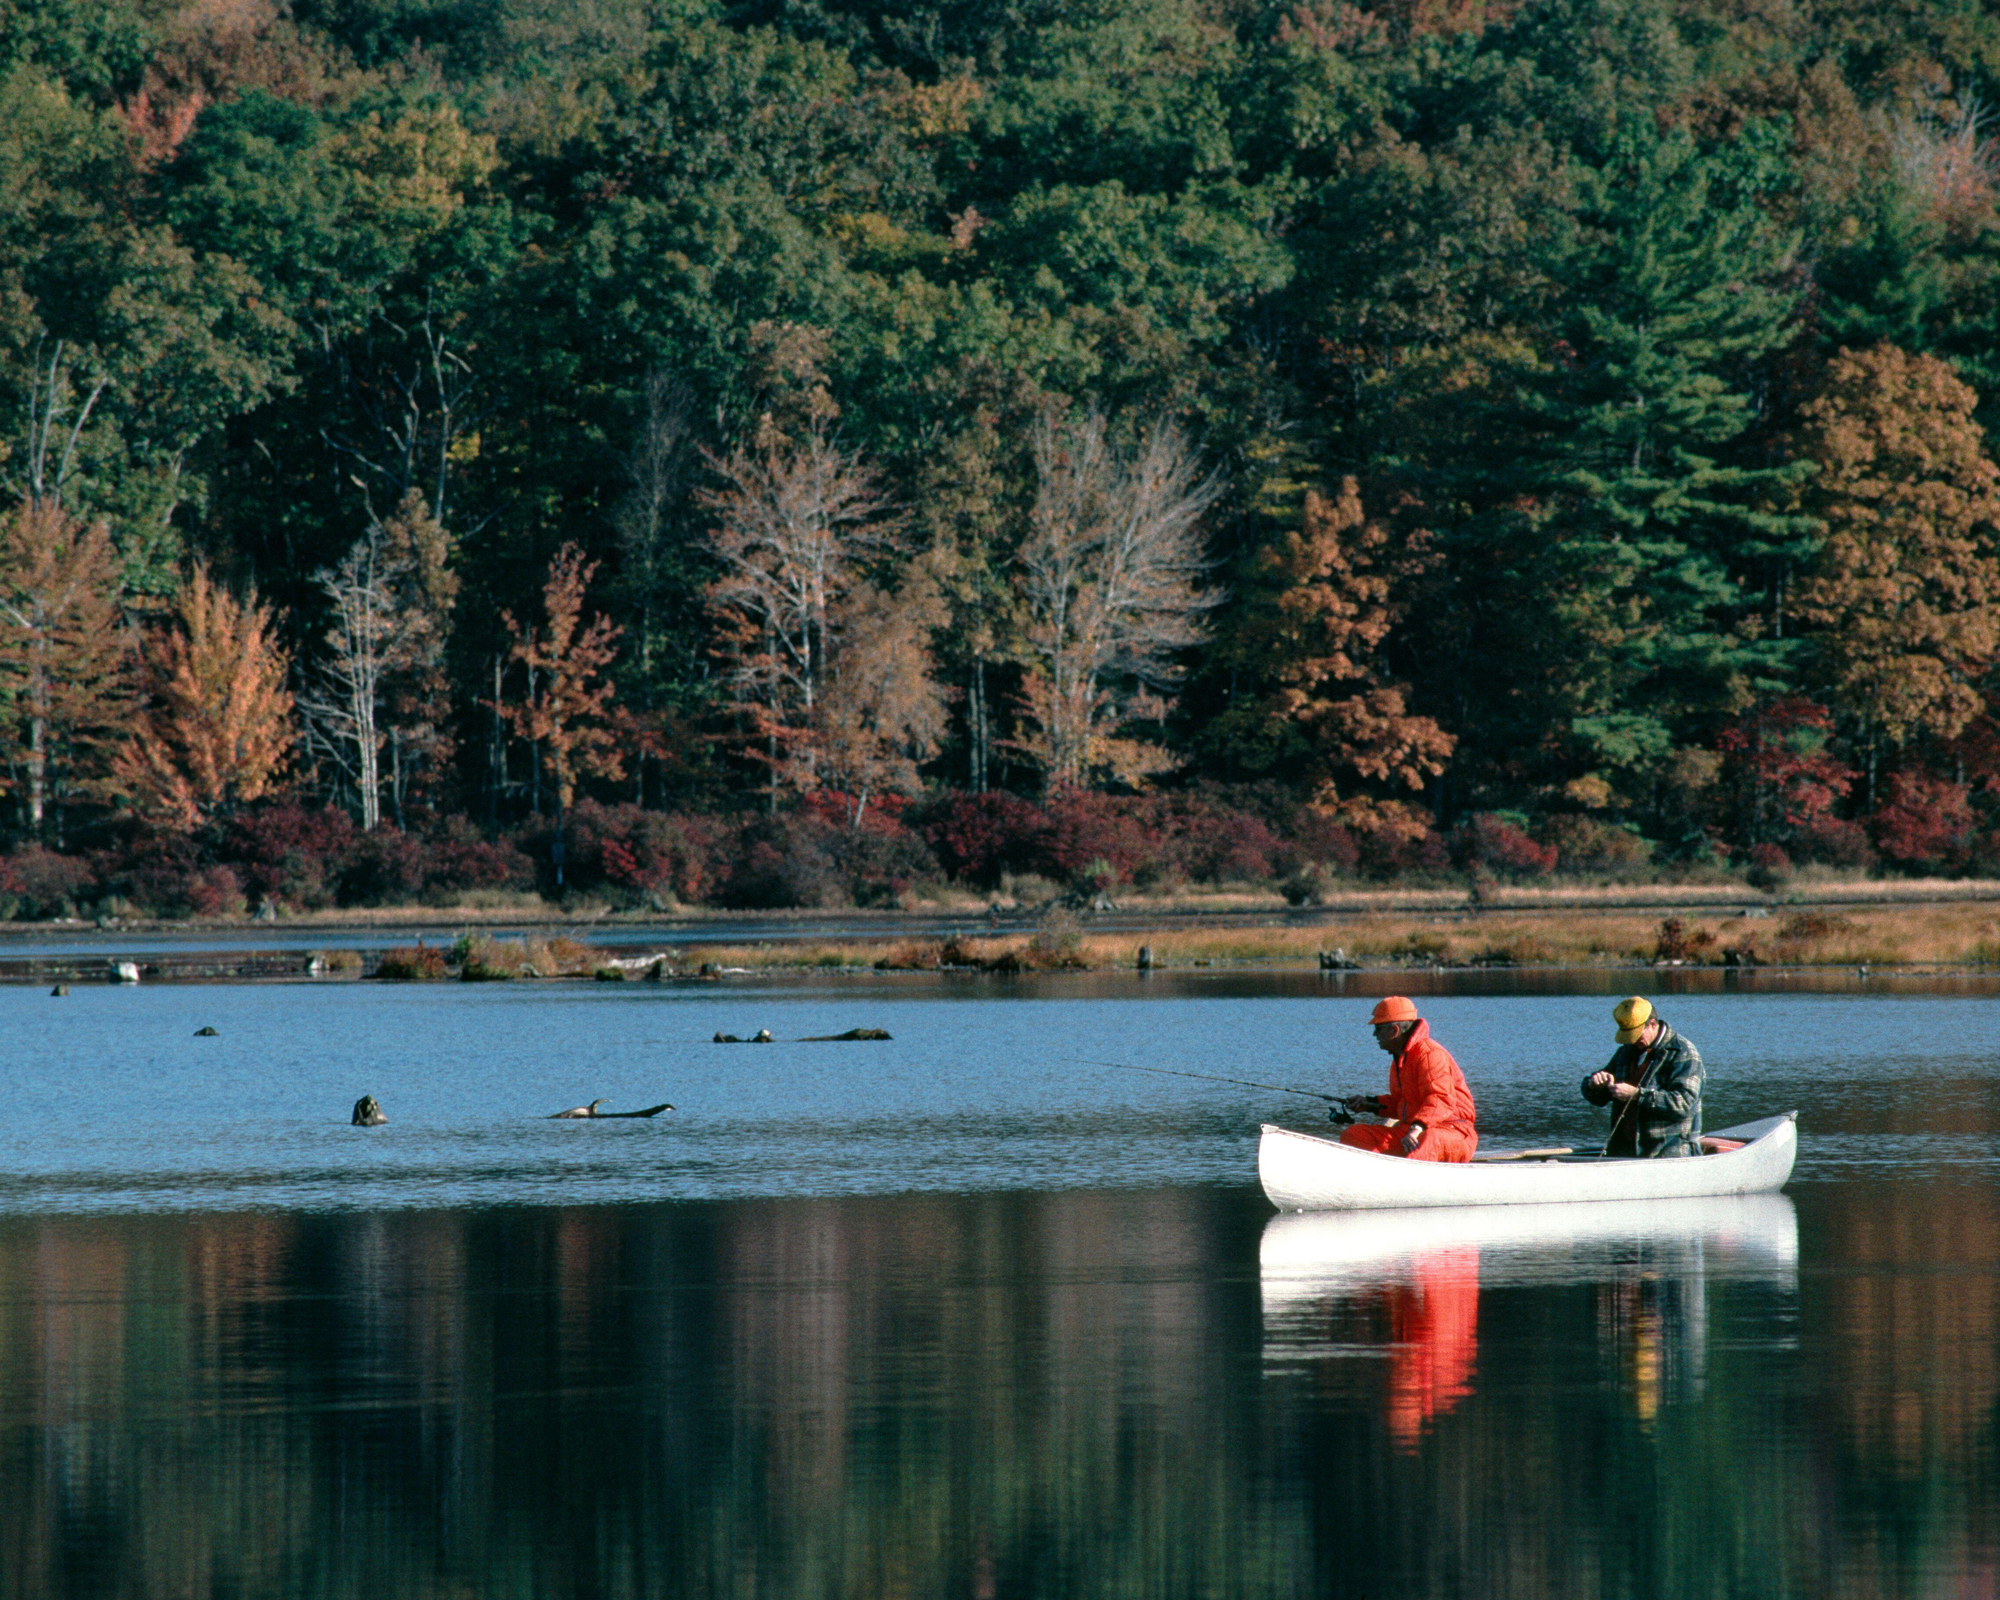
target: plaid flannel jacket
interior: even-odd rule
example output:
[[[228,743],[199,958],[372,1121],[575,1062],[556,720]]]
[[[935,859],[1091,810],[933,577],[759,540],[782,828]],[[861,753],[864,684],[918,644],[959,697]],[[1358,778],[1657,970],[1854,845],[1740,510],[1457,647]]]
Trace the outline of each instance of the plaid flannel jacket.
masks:
[[[1616,1156],[1698,1156],[1704,1069],[1695,1046],[1662,1021],[1660,1038],[1649,1048],[1635,1044],[1620,1047],[1606,1066],[1617,1081],[1645,1083],[1630,1103],[1618,1103],[1607,1153]],[[1595,1085],[1587,1077],[1581,1086],[1584,1098],[1599,1107],[1613,1101],[1609,1086]]]

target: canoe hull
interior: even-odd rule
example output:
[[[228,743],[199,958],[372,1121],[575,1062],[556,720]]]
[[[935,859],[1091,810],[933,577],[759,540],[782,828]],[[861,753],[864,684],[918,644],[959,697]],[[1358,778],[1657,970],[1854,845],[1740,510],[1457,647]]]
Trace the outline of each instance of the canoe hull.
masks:
[[[1264,1124],[1259,1149],[1259,1178],[1271,1203],[1283,1211],[1373,1210],[1446,1206],[1515,1205],[1709,1197],[1773,1192],[1789,1180],[1796,1156],[1795,1112],[1724,1130],[1713,1135],[1746,1140],[1742,1148],[1718,1155],[1653,1160],[1547,1161],[1460,1163],[1421,1162],[1359,1150],[1325,1137]]]

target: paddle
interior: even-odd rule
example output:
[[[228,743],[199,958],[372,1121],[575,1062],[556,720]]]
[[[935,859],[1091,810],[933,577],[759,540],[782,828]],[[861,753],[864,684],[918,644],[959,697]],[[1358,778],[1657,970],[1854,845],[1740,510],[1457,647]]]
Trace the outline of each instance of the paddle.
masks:
[[[1524,1151],[1498,1152],[1487,1154],[1474,1154],[1470,1159],[1475,1162],[1504,1162],[1554,1158],[1574,1154],[1573,1147],[1551,1147]]]

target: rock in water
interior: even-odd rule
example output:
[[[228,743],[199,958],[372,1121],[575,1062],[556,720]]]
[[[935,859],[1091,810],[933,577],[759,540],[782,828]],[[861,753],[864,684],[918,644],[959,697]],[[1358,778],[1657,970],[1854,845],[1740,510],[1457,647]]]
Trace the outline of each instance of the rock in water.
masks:
[[[354,1105],[350,1124],[354,1126],[370,1127],[384,1125],[388,1120],[379,1103],[374,1096],[365,1094]]]
[[[194,1037],[215,1037],[219,1036],[216,1028],[212,1026],[205,1026],[195,1032]]]
[[[749,1042],[755,1042],[762,1043],[773,1042],[773,1037],[768,1029],[760,1029]]]
[[[67,996],[69,992],[68,984],[59,982],[50,991],[51,997],[56,997]]]
[[[1153,948],[1149,945],[1141,945],[1138,950],[1135,965],[1137,969],[1142,971],[1151,970],[1156,966]]]
[[[110,982],[122,984],[137,984],[140,980],[140,969],[134,961],[113,961],[110,970]]]
[[[713,1042],[725,1044],[730,1043],[743,1042],[738,1036],[728,1033],[717,1031],[713,1038]]]

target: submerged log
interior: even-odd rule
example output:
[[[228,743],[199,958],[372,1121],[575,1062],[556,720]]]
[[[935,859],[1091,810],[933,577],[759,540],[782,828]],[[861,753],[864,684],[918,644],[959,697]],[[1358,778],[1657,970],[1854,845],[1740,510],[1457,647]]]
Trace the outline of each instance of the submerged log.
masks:
[[[650,1107],[626,1112],[607,1113],[596,1109],[604,1103],[604,1098],[591,1101],[587,1106],[576,1107],[549,1115],[549,1120],[566,1119],[591,1120],[640,1119],[655,1117],[662,1112],[676,1109],[672,1103],[660,1103]]]
[[[800,1042],[886,1041],[891,1039],[891,1034],[885,1030],[876,1028],[854,1028],[846,1032],[832,1035],[806,1036]]]
[[[218,1030],[210,1024],[195,1031],[194,1037],[218,1037]]]

